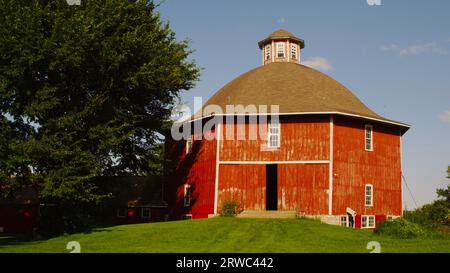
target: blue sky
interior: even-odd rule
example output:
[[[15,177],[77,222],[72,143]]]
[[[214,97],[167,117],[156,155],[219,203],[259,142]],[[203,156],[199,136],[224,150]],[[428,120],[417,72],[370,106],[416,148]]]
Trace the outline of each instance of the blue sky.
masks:
[[[190,47],[196,51],[191,57],[204,69],[199,82],[195,88],[182,95],[183,102],[192,103],[194,96],[202,96],[204,101],[225,84],[244,72],[261,65],[261,55],[256,43],[276,29],[283,28],[304,39],[306,46],[302,51],[302,60],[307,61],[346,86],[374,111],[388,118],[411,124],[412,128],[403,138],[403,171],[415,198],[420,205],[436,199],[435,189],[446,186],[450,181],[445,178],[450,160],[450,0],[381,0],[381,6],[370,6],[363,0],[260,1],[216,0],[167,0],[158,8],[163,19],[168,21],[180,40],[186,38],[190,40]],[[414,208],[414,203],[404,187],[404,202],[408,208]]]

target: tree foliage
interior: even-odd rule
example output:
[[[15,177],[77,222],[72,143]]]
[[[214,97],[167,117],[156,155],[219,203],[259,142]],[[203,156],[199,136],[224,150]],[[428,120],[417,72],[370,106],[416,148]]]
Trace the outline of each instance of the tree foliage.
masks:
[[[439,189],[437,191],[438,197],[442,198],[443,199],[449,204],[449,208],[450,206],[450,183],[448,186],[447,184],[447,188]],[[450,180],[450,166],[448,166],[447,173],[447,178],[449,178]]]
[[[181,90],[189,90],[198,78],[199,70],[195,63],[188,59],[190,52],[187,41],[178,41],[167,23],[162,22],[152,1],[83,0],[79,6],[68,5],[65,0],[0,0],[0,135],[3,139],[0,145],[0,173],[3,186],[11,176],[16,181],[29,177],[42,182],[42,197],[48,201],[70,204],[99,202],[104,196],[98,193],[93,177],[110,175],[142,175],[154,173],[161,141],[158,132],[170,113],[171,109]]]
[[[405,219],[422,226],[427,228],[436,229],[443,229],[448,230],[450,227],[450,185],[445,188],[436,190],[439,199],[432,202],[423,206],[412,211],[405,211],[404,215]],[[447,171],[450,179],[450,165]]]

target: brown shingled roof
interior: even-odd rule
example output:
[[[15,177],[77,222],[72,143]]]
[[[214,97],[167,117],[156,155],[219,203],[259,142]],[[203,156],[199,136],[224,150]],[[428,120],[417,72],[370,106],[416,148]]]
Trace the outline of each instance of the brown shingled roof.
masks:
[[[398,123],[398,125],[408,127],[408,125],[389,120],[379,115],[370,109],[365,105],[349,90],[341,84],[330,77],[314,69],[298,64],[283,62],[276,62],[265,65],[259,67],[241,75],[227,84],[217,92],[207,101],[203,107],[214,104],[219,106],[225,111],[227,105],[241,105],[245,106],[250,105],[279,105],[279,113],[287,114],[288,113],[298,114],[305,113],[342,113],[370,118],[391,123]],[[193,118],[200,118],[198,112]]]
[[[297,37],[292,33],[283,29],[279,29],[271,33],[269,36],[258,43],[258,44],[261,49],[264,45],[272,40],[277,40],[288,39],[292,41],[295,41],[299,43],[301,49],[304,48],[304,40],[301,39]]]
[[[284,38],[288,37],[291,38],[295,37],[295,35],[288,31],[283,29],[279,29],[273,32],[269,35],[269,38]]]

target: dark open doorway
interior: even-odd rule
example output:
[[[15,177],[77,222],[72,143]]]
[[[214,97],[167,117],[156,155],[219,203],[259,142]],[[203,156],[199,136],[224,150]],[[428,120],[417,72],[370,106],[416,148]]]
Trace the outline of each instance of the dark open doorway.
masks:
[[[271,165],[266,165],[266,210],[277,210],[278,197],[277,192],[277,165],[275,164],[269,164]]]
[[[347,212],[348,220],[348,227],[353,228],[354,228],[354,223],[355,225],[354,221],[354,218],[352,214],[348,213]]]

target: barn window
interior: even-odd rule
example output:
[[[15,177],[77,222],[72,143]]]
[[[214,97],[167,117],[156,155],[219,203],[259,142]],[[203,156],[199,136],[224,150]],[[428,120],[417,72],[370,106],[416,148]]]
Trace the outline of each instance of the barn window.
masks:
[[[269,123],[268,138],[268,147],[272,148],[276,148],[280,147],[280,126],[279,122],[272,121]]]
[[[368,151],[373,151],[373,126],[371,125],[366,125],[365,128],[365,150]]]
[[[277,58],[284,58],[285,56],[285,44],[282,42],[280,42],[276,44],[277,54]]]
[[[192,139],[188,139],[187,141],[186,139],[186,154],[190,154],[192,151],[193,143]]]
[[[291,55],[292,59],[297,59],[297,45],[295,44],[291,44]]]
[[[183,220],[191,220],[192,218],[192,214],[185,214],[182,216]]]
[[[270,45],[266,45],[265,48],[265,60],[271,60],[271,47]]]
[[[150,218],[150,208],[142,208],[141,213],[141,218]]]
[[[125,218],[127,213],[127,209],[121,208],[123,209],[117,209],[117,217],[120,218]]]
[[[373,215],[362,215],[361,220],[361,228],[375,228],[375,216]]]
[[[187,184],[185,184],[184,187],[184,206],[186,207],[191,205],[191,185]]]
[[[348,227],[349,226],[348,223],[348,216],[341,216],[340,219],[340,225],[344,227]]]
[[[365,206],[368,207],[372,207],[373,205],[373,185],[369,184],[366,184],[365,187]]]

